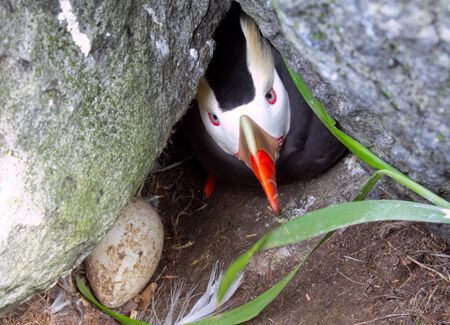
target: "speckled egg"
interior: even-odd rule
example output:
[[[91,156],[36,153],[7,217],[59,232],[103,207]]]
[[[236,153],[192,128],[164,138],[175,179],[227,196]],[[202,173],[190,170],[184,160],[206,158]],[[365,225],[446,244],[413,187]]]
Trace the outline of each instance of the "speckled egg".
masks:
[[[116,308],[121,306],[138,294],[150,280],[161,258],[164,237],[163,228],[159,215],[154,208],[142,199],[134,197],[114,226],[95,248],[86,261],[87,274],[90,285],[98,299],[105,307]]]

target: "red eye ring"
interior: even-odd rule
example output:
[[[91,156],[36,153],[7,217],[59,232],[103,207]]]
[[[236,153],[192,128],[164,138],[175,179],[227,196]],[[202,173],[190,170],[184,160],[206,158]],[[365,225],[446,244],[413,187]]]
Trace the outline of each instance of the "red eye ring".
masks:
[[[219,126],[220,124],[219,118],[213,113],[208,113],[208,116],[211,123],[215,126]]]
[[[265,96],[269,104],[271,105],[275,104],[276,100],[277,100],[277,96],[275,91],[272,87],[266,94]]]

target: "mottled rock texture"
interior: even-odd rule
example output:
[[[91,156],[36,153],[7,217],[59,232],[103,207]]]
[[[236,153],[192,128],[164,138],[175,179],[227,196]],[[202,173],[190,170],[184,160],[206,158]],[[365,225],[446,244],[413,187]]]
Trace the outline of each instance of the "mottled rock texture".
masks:
[[[113,224],[145,178],[154,160],[166,142],[173,124],[181,117],[195,93],[198,81],[204,72],[213,52],[211,34],[230,4],[226,2],[206,1],[174,1],[169,4],[164,1],[77,1],[26,0],[0,2],[0,273],[0,315],[13,305],[48,288],[82,261]]]
[[[310,1],[281,0],[276,2],[280,18],[287,36],[302,56],[311,62],[317,70],[333,87],[346,95],[347,102],[337,106],[329,105],[331,114],[337,119],[345,130],[389,163],[424,184],[438,191],[450,192],[450,9],[448,1],[390,0],[374,1],[370,0]],[[326,85],[314,90],[327,104],[329,95]]]

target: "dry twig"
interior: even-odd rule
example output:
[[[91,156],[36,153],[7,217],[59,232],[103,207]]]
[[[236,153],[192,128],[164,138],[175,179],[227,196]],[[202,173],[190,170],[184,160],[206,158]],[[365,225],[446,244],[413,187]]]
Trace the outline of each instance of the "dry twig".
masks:
[[[422,267],[430,271],[435,273],[443,279],[444,281],[449,282],[450,282],[450,279],[447,279],[444,275],[437,271],[417,261],[411,257],[407,255],[405,257],[409,260]]]

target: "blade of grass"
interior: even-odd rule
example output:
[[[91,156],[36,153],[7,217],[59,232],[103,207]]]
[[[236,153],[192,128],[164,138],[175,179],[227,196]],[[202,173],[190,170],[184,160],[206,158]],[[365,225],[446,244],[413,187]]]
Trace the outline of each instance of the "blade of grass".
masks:
[[[414,221],[438,223],[450,223],[450,210],[445,208],[413,202],[392,200],[380,201],[365,201],[346,203],[339,205],[328,207],[314,211],[292,220],[274,229],[269,235],[259,249],[262,250],[285,245],[293,243],[318,236],[324,233],[341,228],[368,222],[393,220],[402,221]]]
[[[317,210],[306,214],[301,217],[292,220],[276,228],[268,233],[259,241],[255,245],[259,249],[252,249],[245,253],[245,261],[248,262],[255,252],[298,242],[318,236],[335,230],[340,228],[363,223],[368,222],[392,220],[413,221],[417,221],[439,223],[450,223],[450,210],[446,208],[412,202],[391,200],[393,201],[365,201],[346,203]],[[242,258],[239,267],[235,267],[234,263],[225,271],[224,278],[229,284],[235,279],[245,266]],[[219,294],[224,294],[228,288],[226,285],[220,285]],[[238,274],[235,270],[239,270]]]
[[[450,208],[450,202],[443,199],[417,183],[413,181],[409,178],[398,172],[394,172],[387,170],[379,170],[372,175],[364,186],[356,196],[355,200],[364,200],[364,199],[381,176],[385,175],[389,176],[433,203],[441,207]]]
[[[266,240],[268,235],[266,234],[246,252],[237,258],[233,263],[233,264],[228,267],[227,272],[234,274],[237,278],[253,256],[255,252],[259,250]],[[220,284],[218,296],[218,301],[221,302],[227,290],[231,285],[236,278],[226,277],[224,276]],[[226,288],[225,290],[221,288]]]
[[[275,229],[264,236],[248,251],[237,259],[227,270],[221,283],[219,291],[219,301],[222,299],[228,288],[234,280],[242,271],[255,252],[262,250],[297,242],[317,236],[327,232],[321,241],[303,261],[286,277],[274,286],[250,302],[231,311],[191,324],[237,324],[251,319],[260,313],[281,291],[295,274],[308,257],[316,250],[339,228],[361,223],[384,220],[400,220],[450,223],[450,203],[441,198],[412,180],[376,156],[371,151],[336,128],[334,119],[326,113],[321,103],[315,100],[301,77],[288,68],[292,77],[302,95],[315,113],[330,131],[338,139],[356,155],[370,165],[381,170],[375,173],[371,177],[355,198],[353,203],[348,203],[315,211],[293,220],[282,226]],[[358,202],[364,199],[382,175],[388,175],[442,208],[404,201],[380,201]],[[113,312],[96,301],[78,277],[77,284],[81,292],[93,303],[116,319],[124,324],[137,325],[147,324]]]
[[[348,226],[368,222],[384,220],[396,220],[421,221],[443,223],[450,223],[450,210],[445,208],[405,201],[364,201],[360,202],[346,203],[340,205],[329,207],[314,211],[292,220],[268,233],[255,245],[238,260],[237,267],[230,266],[223,277],[229,279],[221,285],[220,291],[226,292],[226,283],[231,283],[256,251],[277,247],[297,242],[323,234],[328,233],[306,258],[285,278],[276,285],[250,302],[231,311],[194,323],[195,324],[237,324],[255,317],[275,298],[295,274],[307,258],[331,236],[334,230]],[[141,325],[146,324],[113,312],[96,301],[84,285],[81,279],[77,278],[77,284],[80,290],[90,301],[122,323],[128,325]]]
[[[76,278],[76,282],[77,286],[80,291],[89,301],[108,314],[120,322],[125,325],[152,325],[147,323],[138,321],[125,316],[120,314],[118,314],[112,311],[101,304],[94,298],[87,288],[84,283],[78,275]]]
[[[287,276],[271,288],[253,300],[239,307],[228,312],[217,315],[200,321],[190,323],[188,324],[215,325],[226,325],[239,324],[255,317],[271,302],[272,302],[281,291],[296,273],[304,262],[331,236],[333,232],[331,232],[325,236],[299,265]],[[123,324],[128,325],[150,325],[113,312],[99,303],[90,293],[81,279],[78,276],[76,279],[77,285],[80,291],[88,300]]]
[[[322,239],[308,255],[299,263],[293,271],[292,271],[284,278],[272,287],[251,301],[239,307],[232,310],[209,318],[198,322],[191,323],[191,324],[212,325],[226,325],[239,324],[249,320],[257,316],[269,303],[273,301],[276,297],[296,273],[304,262],[331,236],[333,232],[331,232],[322,238]]]
[[[294,72],[289,68],[285,59],[283,58],[293,80],[303,97],[314,112],[333,135],[337,138],[350,150],[363,160],[372,166],[378,169],[385,169],[395,171],[397,170],[383,161],[362,145],[348,136],[338,129],[336,128],[334,119],[326,112],[322,104],[316,100],[314,98],[310,90],[308,89],[301,76]]]
[[[299,228],[294,219],[292,224],[287,224],[274,230],[260,240],[246,253],[230,266],[225,275],[219,291],[219,301],[226,291],[229,285],[241,272],[256,251],[280,246],[310,238],[328,232],[325,238],[314,250],[333,234],[336,229],[354,224],[380,220],[406,220],[449,223],[442,218],[448,218],[448,210],[425,205],[418,206],[414,203],[401,201],[373,202],[358,202],[363,204],[350,203],[336,208],[343,211],[333,211],[333,214],[337,212],[342,217],[349,213],[353,216],[361,217],[359,221],[350,218],[342,220],[341,226],[335,226],[328,220],[328,224],[324,225],[323,220],[316,222],[299,222]],[[382,175],[387,175],[398,181],[435,204],[445,208],[450,208],[450,203],[446,201],[412,180],[382,160],[365,147],[336,128],[334,119],[327,114],[322,104],[314,99],[312,94],[305,84],[302,78],[287,67],[290,74],[302,95],[315,113],[335,137],[339,140],[356,155],[370,165],[381,170],[375,173],[368,181],[355,198],[354,202],[363,200],[367,195]],[[442,213],[440,221],[428,219],[433,217],[433,209]],[[312,215],[310,221],[319,216]],[[283,287],[288,283],[283,280]],[[310,228],[304,226],[313,224]],[[296,269],[294,273],[298,270],[302,263]],[[282,290],[280,289],[272,299]],[[324,212],[319,210],[319,214]],[[424,213],[419,217],[417,215]],[[289,275],[289,279],[293,276]]]

